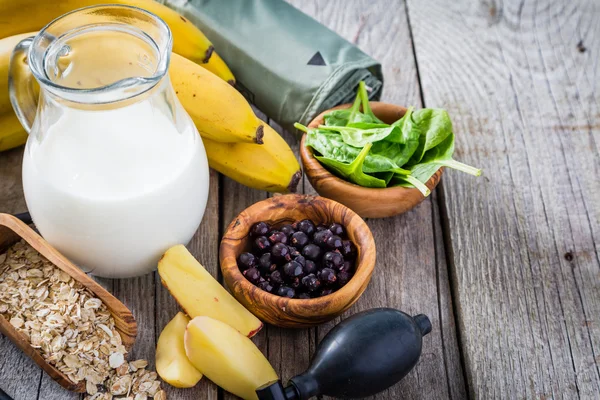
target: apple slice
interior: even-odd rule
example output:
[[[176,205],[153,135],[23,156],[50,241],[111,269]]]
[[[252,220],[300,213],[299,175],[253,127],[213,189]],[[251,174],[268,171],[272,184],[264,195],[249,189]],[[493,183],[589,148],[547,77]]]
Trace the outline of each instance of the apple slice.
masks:
[[[162,283],[174,297],[187,314],[192,318],[200,316],[207,316],[226,323],[246,336],[251,337],[257,333],[263,326],[262,322],[239,303],[189,252],[183,245],[176,245],[167,250],[158,263],[158,270]]]
[[[202,377],[202,375],[189,361],[185,352],[184,341],[184,335],[190,318],[180,311],[164,328],[159,337],[156,350],[156,371],[164,381],[173,386],[179,388],[189,388],[195,386]]]
[[[226,390],[246,400],[257,400],[256,389],[265,384],[278,379],[277,375],[268,361],[251,340],[223,322],[207,317],[196,317],[188,324],[185,334],[185,349],[188,358],[193,365],[214,383]]]

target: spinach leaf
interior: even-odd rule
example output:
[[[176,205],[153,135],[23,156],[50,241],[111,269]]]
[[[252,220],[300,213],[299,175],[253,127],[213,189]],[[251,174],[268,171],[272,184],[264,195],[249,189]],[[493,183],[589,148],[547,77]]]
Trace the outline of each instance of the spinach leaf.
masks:
[[[362,149],[350,146],[343,142],[341,135],[335,132],[325,131],[314,129],[309,129],[306,138],[305,145],[310,147],[323,156],[345,163],[350,163],[357,158]],[[408,174],[409,172],[400,168],[397,164],[385,156],[374,153],[373,149],[380,143],[376,142],[366,158],[363,165],[363,171],[366,173],[372,173],[388,171],[397,171],[400,173]]]
[[[440,109],[430,109],[426,108],[415,111],[412,116],[413,121],[420,133],[419,140],[419,144],[408,163],[410,165],[414,165],[420,162],[426,152],[435,147],[446,139],[452,132],[452,124],[447,111]]]
[[[346,126],[348,123],[348,119],[350,115],[350,109],[342,109],[340,110],[334,110],[324,115],[324,121],[326,126]]]
[[[363,114],[371,121],[363,121],[366,122],[371,122],[383,124],[385,123],[378,118],[377,118],[373,112],[370,106],[368,95],[364,81],[360,81],[357,96],[361,101],[363,110]],[[358,122],[355,120],[350,118],[349,122]]]
[[[358,88],[357,95],[351,108],[342,110],[335,110],[330,112],[324,116],[324,121],[326,126],[336,126],[340,127],[349,126],[364,129],[373,128],[388,127],[389,125],[384,123],[375,116],[370,107],[367,93],[365,83],[361,81]],[[372,126],[355,126],[358,124],[372,124]],[[360,112],[360,108],[361,104],[363,108],[363,113]]]
[[[387,171],[383,172],[379,172],[373,173],[371,175],[377,178],[385,181],[386,185],[390,182],[395,173],[392,171]]]
[[[363,147],[368,143],[373,143],[385,139],[390,135],[394,138],[399,138],[400,134],[400,128],[393,126],[389,126],[385,128],[359,129],[361,128],[343,127],[320,125],[318,129],[338,132],[341,134],[342,138],[345,143],[355,147]]]
[[[413,176],[423,183],[427,182],[436,172],[441,166],[452,168],[476,176],[481,175],[481,170],[451,159],[454,151],[454,135],[451,133],[445,140],[432,149],[426,152],[419,163],[410,168],[411,174]]]
[[[351,122],[353,123],[348,123],[346,126],[348,127],[362,129],[385,128],[390,127],[390,125],[388,124],[383,124],[371,122]]]
[[[334,159],[315,155],[315,158],[322,164],[327,167],[339,176],[349,181],[364,187],[379,188],[386,188],[386,181],[366,174],[363,171],[363,164],[365,159],[371,148],[372,144],[368,143],[360,152],[357,158],[349,164],[343,163]]]
[[[429,188],[417,179],[411,175],[394,175],[391,182],[388,186],[399,186],[411,188],[416,188],[422,193],[425,198],[430,194]]]

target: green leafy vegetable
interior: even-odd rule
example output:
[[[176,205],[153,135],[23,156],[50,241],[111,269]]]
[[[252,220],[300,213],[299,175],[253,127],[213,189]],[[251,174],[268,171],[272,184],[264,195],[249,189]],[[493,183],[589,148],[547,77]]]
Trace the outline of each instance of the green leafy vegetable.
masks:
[[[384,128],[378,128],[364,129],[348,127],[344,127],[320,125],[318,129],[329,131],[334,131],[340,133],[344,142],[349,145],[362,148],[367,144],[385,139],[391,135],[396,138],[399,138],[400,134],[400,129],[395,126],[388,126]]]
[[[350,146],[343,142],[340,135],[334,132],[320,131],[316,129],[308,129],[305,145],[312,148],[323,156],[349,164],[357,158],[362,149]],[[391,171],[403,174],[409,174],[409,170],[403,170],[389,158],[383,155],[376,154],[372,150],[367,156],[363,165],[363,172],[370,173]],[[379,144],[375,143],[373,148]]]
[[[379,188],[385,188],[387,184],[386,181],[366,174],[363,171],[363,163],[372,145],[369,143],[361,150],[357,158],[350,164],[343,163],[337,160],[321,156],[315,155],[315,158],[324,165],[342,177],[352,182],[364,187]]]
[[[341,110],[335,110],[330,112],[324,116],[325,126],[345,126],[348,124],[348,120],[350,115],[350,109],[343,109]]]
[[[416,164],[409,169],[411,171],[411,175],[423,183],[428,181],[441,166],[452,168],[476,176],[481,176],[481,170],[451,159],[454,151],[454,135],[451,133],[445,140],[432,149],[426,152],[419,164]]]
[[[422,109],[414,112],[412,116],[414,123],[419,131],[419,144],[408,163],[410,166],[419,163],[426,152],[439,144],[447,138],[452,132],[452,124],[449,115],[445,110],[439,109]]]
[[[370,106],[365,84],[361,82],[354,102],[350,109],[331,111],[324,116],[325,123],[316,129],[310,129],[295,123],[296,128],[307,133],[305,144],[313,149],[315,158],[336,175],[362,186],[376,188],[398,186],[418,188],[425,197],[431,193],[425,184],[441,167],[453,168],[477,176],[481,174],[480,170],[457,161],[452,158],[454,150],[454,137],[451,120],[447,112],[441,109],[427,109],[415,110],[411,106],[402,118],[390,125],[383,122],[375,116]]]
[[[371,109],[366,88],[364,81],[360,81],[358,91],[357,98],[360,98],[363,110],[363,114],[367,117],[373,122],[383,124],[385,123],[375,116]],[[349,122],[357,122],[351,119]]]

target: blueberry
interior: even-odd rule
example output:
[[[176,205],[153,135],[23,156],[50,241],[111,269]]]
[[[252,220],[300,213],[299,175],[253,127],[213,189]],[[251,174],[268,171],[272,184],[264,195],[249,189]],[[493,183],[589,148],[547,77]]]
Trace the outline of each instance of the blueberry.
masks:
[[[294,260],[304,267],[306,263],[306,260],[304,256],[300,255],[299,255],[295,257]]]
[[[320,225],[315,228],[315,232],[319,232],[327,229],[327,227],[323,225]]]
[[[272,272],[276,269],[277,265],[273,262],[272,258],[271,253],[268,252],[261,255],[257,264],[261,272],[265,273],[268,272]]]
[[[266,281],[260,282],[259,282],[257,286],[262,290],[270,293],[272,292],[274,288],[271,283],[265,280]]]
[[[349,272],[349,273],[353,271],[354,267],[353,263],[350,261],[344,261],[342,268],[341,267],[340,271],[344,271]]]
[[[330,285],[334,284],[336,282],[337,278],[336,274],[334,270],[330,268],[324,268],[318,273],[318,277],[322,282],[323,284]]]
[[[340,224],[336,223],[333,223],[329,228],[330,231],[335,235],[341,236],[344,232],[344,228]]]
[[[295,295],[295,291],[293,288],[285,286],[281,286],[277,291],[277,295],[284,297],[286,297],[293,298]]]
[[[254,224],[251,229],[251,236],[256,237],[260,236],[264,236],[268,233],[269,229],[269,225],[264,222],[259,222],[255,224]]]
[[[286,224],[288,225],[283,225],[280,229],[280,231],[286,235],[288,237],[290,237],[292,234],[296,232],[292,225]]]
[[[322,297],[330,294],[333,293],[333,289],[329,288],[324,288],[319,292],[319,296]]]
[[[252,253],[244,252],[238,257],[238,264],[239,268],[243,271],[256,265],[256,258]]]
[[[308,235],[304,232],[300,231],[293,233],[290,240],[291,245],[299,249],[303,248],[305,246],[309,243],[309,239]]]
[[[323,263],[324,267],[329,268],[336,270],[338,270],[342,268],[344,264],[344,259],[342,255],[340,253],[336,252],[326,252],[323,257]]]
[[[313,222],[307,219],[306,219],[299,222],[298,223],[296,227],[298,231],[299,231],[303,232],[309,236],[313,235],[315,231],[315,226]]]
[[[293,258],[295,258],[301,255],[300,251],[294,247],[292,246],[288,246],[290,256]]]
[[[313,274],[310,274],[302,278],[302,284],[308,291],[313,292],[319,289],[321,285],[321,281]]]
[[[269,241],[273,244],[277,243],[281,243],[286,244],[288,240],[288,238],[286,234],[280,231],[272,231],[268,237]]]
[[[290,257],[288,246],[282,243],[275,243],[272,248],[271,251],[272,257],[276,260],[283,261],[283,260],[287,261],[291,260],[291,255]]]
[[[289,286],[295,289],[297,289],[299,288],[301,284],[301,279],[298,277],[294,277],[290,282]]]
[[[267,238],[268,237],[262,236],[260,236],[255,239],[254,244],[255,249],[259,252],[262,253],[266,252],[270,250],[271,244]]]
[[[331,231],[327,229],[325,229],[314,234],[313,241],[313,243],[318,245],[321,247],[326,247],[328,239],[333,235]]]
[[[311,296],[307,293],[303,293],[305,292],[301,293],[300,293],[296,295],[296,298],[299,299],[311,299]]]
[[[272,285],[277,286],[281,285],[283,282],[283,278],[281,272],[278,270],[276,270],[271,273],[269,278]]]
[[[302,265],[295,261],[290,261],[283,266],[283,271],[286,276],[290,278],[294,278],[303,276],[304,273]]]
[[[321,256],[321,251],[320,247],[314,244],[308,244],[302,249],[301,254],[307,259],[314,261],[318,261],[320,254]]]
[[[339,271],[337,275],[337,282],[340,287],[341,287],[348,283],[351,278],[351,274],[349,272],[342,270],[343,271]]]
[[[256,284],[257,283],[258,283],[260,278],[261,278],[260,272],[256,268],[252,267],[243,272],[244,276],[251,282]]]
[[[317,272],[317,267],[314,261],[310,260],[306,260],[304,267],[304,270],[305,274],[311,274]]]
[[[343,243],[341,237],[334,234],[328,238],[326,242],[328,247],[331,249],[341,249],[343,245]]]

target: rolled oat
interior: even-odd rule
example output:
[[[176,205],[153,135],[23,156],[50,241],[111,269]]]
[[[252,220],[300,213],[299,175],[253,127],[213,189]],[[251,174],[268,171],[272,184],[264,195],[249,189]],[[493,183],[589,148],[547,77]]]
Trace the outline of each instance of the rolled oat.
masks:
[[[159,400],[166,400],[166,393],[161,389],[156,373],[145,370],[148,363],[144,360],[125,362],[126,350],[116,329],[114,320],[104,303],[85,287],[50,262],[24,241],[18,241],[0,256],[0,312],[41,354],[44,359],[66,375],[74,383],[85,381],[87,395],[85,400],[107,400],[119,396],[135,399],[146,399],[149,395]]]

